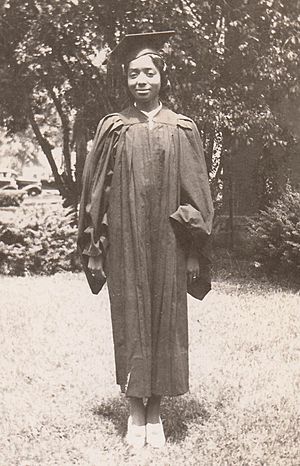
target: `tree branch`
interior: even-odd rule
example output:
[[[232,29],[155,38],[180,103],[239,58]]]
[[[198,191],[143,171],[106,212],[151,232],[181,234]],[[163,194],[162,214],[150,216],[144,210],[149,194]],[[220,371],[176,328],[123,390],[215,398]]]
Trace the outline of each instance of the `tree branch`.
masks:
[[[38,142],[42,149],[48,161],[52,171],[55,181],[60,193],[64,197],[66,197],[66,191],[64,185],[60,176],[58,172],[57,166],[53,157],[52,152],[52,148],[48,140],[43,136],[37,123],[35,119],[34,114],[32,108],[30,104],[28,104],[28,118]]]

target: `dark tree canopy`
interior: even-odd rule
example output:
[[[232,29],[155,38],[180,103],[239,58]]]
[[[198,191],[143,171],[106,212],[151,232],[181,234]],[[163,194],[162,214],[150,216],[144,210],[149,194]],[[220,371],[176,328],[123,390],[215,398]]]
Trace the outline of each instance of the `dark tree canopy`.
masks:
[[[87,142],[92,137],[97,123],[104,114],[117,110],[124,104],[125,94],[120,86],[121,80],[101,65],[106,47],[112,48],[124,33],[174,28],[177,33],[172,41],[167,60],[171,72],[172,92],[168,102],[171,107],[194,118],[203,136],[215,197],[226,176],[226,160],[232,158],[240,146],[259,143],[263,149],[260,155],[261,172],[271,179],[275,158],[277,164],[299,136],[299,102],[300,98],[299,75],[299,25],[300,1],[286,2],[278,0],[215,0],[211,1],[169,0],[79,0],[60,1],[56,0],[7,0],[2,2],[0,26],[0,123],[10,132],[20,131],[30,124],[50,164],[61,193],[71,203],[76,205]],[[61,143],[64,159],[64,172],[60,174],[52,153],[51,126],[54,120],[53,108],[61,129]],[[71,152],[76,151],[76,170],[73,169]],[[280,158],[273,151],[276,146],[282,147]]]

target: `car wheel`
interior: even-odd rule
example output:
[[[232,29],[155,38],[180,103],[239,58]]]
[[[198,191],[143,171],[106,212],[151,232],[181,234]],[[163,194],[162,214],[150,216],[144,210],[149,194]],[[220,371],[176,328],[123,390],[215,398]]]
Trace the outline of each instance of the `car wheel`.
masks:
[[[40,192],[38,189],[34,188],[33,188],[29,190],[28,191],[28,195],[32,196],[36,196],[41,193]]]

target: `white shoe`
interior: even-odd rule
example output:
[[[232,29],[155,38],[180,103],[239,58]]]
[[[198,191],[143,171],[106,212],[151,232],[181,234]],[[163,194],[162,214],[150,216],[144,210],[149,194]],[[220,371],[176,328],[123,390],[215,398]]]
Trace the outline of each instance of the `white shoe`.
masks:
[[[155,448],[161,448],[165,445],[166,441],[162,423],[161,418],[159,418],[159,423],[154,424],[148,423],[147,422],[146,429],[146,440],[148,444]]]
[[[145,425],[139,426],[133,424],[132,422],[132,418],[133,417],[129,416],[128,421],[128,426],[127,433],[125,438],[128,445],[135,448],[141,448],[145,445],[146,435],[146,427]]]

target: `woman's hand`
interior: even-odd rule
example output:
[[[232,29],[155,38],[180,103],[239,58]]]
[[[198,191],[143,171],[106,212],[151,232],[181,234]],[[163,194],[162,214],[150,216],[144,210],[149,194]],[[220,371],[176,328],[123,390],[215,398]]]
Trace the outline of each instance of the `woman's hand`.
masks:
[[[103,256],[101,255],[97,256],[90,256],[89,259],[88,264],[88,268],[91,273],[93,277],[98,278],[106,278],[103,267]]]
[[[194,280],[199,277],[200,271],[200,266],[198,256],[198,254],[193,251],[190,251],[190,252],[187,259],[187,270],[188,282],[190,283]]]

